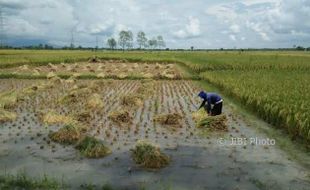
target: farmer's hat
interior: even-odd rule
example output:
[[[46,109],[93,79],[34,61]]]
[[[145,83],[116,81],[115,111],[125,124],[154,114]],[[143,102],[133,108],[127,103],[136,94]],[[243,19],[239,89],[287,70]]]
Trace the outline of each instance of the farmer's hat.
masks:
[[[207,98],[207,93],[203,91],[200,91],[198,95],[200,98],[205,99]]]

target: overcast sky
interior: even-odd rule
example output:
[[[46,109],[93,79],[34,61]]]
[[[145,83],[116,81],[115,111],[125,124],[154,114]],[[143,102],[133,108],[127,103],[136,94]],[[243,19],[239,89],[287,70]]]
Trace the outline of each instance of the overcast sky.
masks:
[[[72,31],[74,35],[75,45],[95,46],[97,35],[100,47],[105,46],[108,37],[117,37],[120,30],[127,29],[132,30],[135,36],[138,31],[143,30],[149,38],[159,35],[163,36],[169,48],[188,48],[192,45],[196,48],[235,48],[290,47],[294,45],[310,46],[310,0],[28,0],[0,0],[0,4],[4,19],[4,29],[7,43],[22,45],[33,43],[46,43],[54,45],[69,45]]]

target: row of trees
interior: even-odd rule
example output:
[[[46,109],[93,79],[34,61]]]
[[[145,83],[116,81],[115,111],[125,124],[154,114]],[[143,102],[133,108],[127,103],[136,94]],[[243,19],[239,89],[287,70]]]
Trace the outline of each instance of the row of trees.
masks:
[[[136,41],[139,49],[143,49],[150,48],[150,49],[163,48],[166,46],[163,37],[160,35],[156,37],[154,37],[150,39],[147,38],[145,33],[142,31],[141,31],[137,33]],[[118,42],[113,38],[109,38],[107,41],[107,43],[110,49],[114,49],[118,46],[117,45],[121,47],[124,50],[133,48],[133,43],[134,39],[133,34],[129,29],[128,31],[122,30],[119,34]]]

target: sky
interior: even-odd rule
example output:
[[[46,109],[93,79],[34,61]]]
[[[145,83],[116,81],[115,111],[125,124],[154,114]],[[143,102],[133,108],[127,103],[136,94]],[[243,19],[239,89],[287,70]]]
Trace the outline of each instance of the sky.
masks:
[[[32,44],[45,43],[56,46],[68,46],[71,41],[71,33],[74,37],[74,44],[91,47],[95,47],[97,37],[99,47],[107,47],[106,40],[111,37],[118,38],[118,33],[122,30],[131,30],[135,37],[138,31],[144,31],[149,39],[155,36],[162,35],[168,48],[189,48],[193,46],[197,48],[284,48],[296,45],[310,47],[310,0],[0,0],[0,7],[3,17],[3,35],[6,43],[19,46]]]

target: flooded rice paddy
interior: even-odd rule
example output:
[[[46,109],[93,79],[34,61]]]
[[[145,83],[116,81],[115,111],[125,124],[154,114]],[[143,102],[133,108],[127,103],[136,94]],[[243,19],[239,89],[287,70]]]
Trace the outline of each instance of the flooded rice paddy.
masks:
[[[68,183],[74,188],[78,188],[82,183],[98,185],[109,183],[115,188],[126,189],[241,189],[308,189],[310,185],[309,178],[309,170],[304,168],[271,142],[266,144],[268,137],[250,126],[246,119],[241,117],[228,106],[224,106],[224,112],[228,119],[228,132],[212,132],[196,128],[192,118],[192,114],[200,103],[196,94],[200,90],[197,84],[191,81],[115,80],[86,80],[82,81],[70,80],[65,81],[60,79],[55,81],[39,80],[0,80],[0,93],[14,89],[19,92],[30,86],[35,92],[19,97],[15,106],[9,109],[17,114],[16,120],[0,123],[0,169],[10,173],[17,173],[22,170],[34,178],[45,174]],[[42,122],[42,115],[52,111],[60,115],[72,117],[87,128],[85,133],[102,141],[111,149],[112,153],[103,158],[93,159],[86,158],[77,151],[73,145],[65,145],[54,142],[49,138],[49,134],[65,126],[61,123],[49,124]],[[168,166],[158,170],[151,170],[140,167],[132,160],[130,151],[135,145],[137,141],[142,139],[149,141],[160,146],[161,150],[172,159]],[[152,120],[157,114],[177,113],[181,115],[181,120],[178,126],[174,127],[160,124]],[[129,122],[115,122],[110,119],[111,112],[127,110],[130,116]],[[132,95],[138,95],[143,93],[140,104],[130,106],[122,104],[122,99]],[[87,104],[88,99],[92,94],[98,94],[103,106],[90,108]]]

